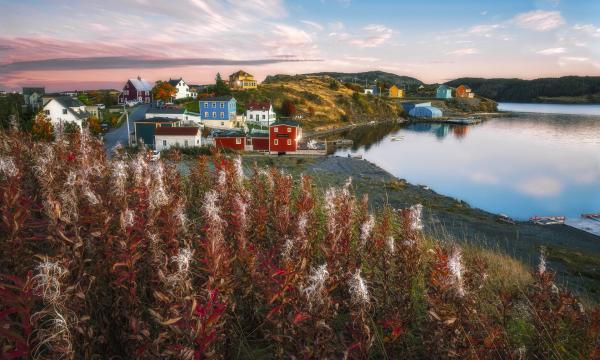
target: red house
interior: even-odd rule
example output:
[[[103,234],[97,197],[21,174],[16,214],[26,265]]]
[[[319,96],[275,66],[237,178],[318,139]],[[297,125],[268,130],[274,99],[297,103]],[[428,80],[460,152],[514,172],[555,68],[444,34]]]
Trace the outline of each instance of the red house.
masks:
[[[298,142],[302,136],[302,131],[298,122],[288,120],[279,120],[269,126],[269,152],[273,153],[284,154],[288,152],[296,152],[298,147]]]
[[[140,101],[144,103],[151,103],[152,97],[152,85],[147,81],[139,77],[133,79],[129,79],[124,86],[122,92],[119,94],[118,101],[121,104],[131,101]]]
[[[233,130],[231,131],[218,132],[213,135],[215,143],[215,147],[221,149],[229,149],[239,151],[245,150],[246,140],[246,136],[243,131],[237,131]]]

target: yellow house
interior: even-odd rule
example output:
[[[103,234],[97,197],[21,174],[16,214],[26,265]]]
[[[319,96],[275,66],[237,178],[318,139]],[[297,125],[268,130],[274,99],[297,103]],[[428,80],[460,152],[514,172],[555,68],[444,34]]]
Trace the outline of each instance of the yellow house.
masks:
[[[229,85],[231,89],[241,90],[250,89],[257,89],[257,82],[252,75],[242,70],[241,70],[229,76]]]
[[[404,89],[401,89],[394,85],[389,89],[389,97],[396,98],[403,98],[404,96]]]

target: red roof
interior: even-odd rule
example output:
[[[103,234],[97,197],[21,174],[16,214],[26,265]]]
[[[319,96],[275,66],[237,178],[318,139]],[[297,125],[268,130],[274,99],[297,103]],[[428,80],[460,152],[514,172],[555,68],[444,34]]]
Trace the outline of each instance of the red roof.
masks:
[[[256,102],[250,103],[247,108],[248,110],[257,111],[267,111],[270,109],[271,105],[271,103],[267,101],[268,102],[261,102],[263,103]]]
[[[183,136],[195,136],[199,134],[200,128],[196,127],[157,127],[155,133],[156,135]]]

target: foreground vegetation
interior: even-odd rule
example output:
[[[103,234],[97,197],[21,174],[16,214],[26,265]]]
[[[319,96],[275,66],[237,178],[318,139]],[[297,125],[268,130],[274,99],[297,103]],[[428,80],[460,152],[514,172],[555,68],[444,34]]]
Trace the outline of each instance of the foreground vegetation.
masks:
[[[366,198],[352,196],[352,183],[320,193],[309,177],[294,178],[276,169],[254,168],[244,171],[239,158],[199,157],[184,178],[170,163],[148,163],[143,153],[130,160],[122,153],[107,161],[101,144],[84,132],[49,143],[34,143],[21,133],[0,134],[0,335],[0,358],[170,358],[185,359],[218,358],[502,358],[594,358],[599,356],[600,312],[585,307],[570,293],[556,286],[542,256],[539,268],[529,276],[518,276],[503,267],[506,257],[434,241],[423,236],[419,204],[405,209],[382,208],[370,213]]]

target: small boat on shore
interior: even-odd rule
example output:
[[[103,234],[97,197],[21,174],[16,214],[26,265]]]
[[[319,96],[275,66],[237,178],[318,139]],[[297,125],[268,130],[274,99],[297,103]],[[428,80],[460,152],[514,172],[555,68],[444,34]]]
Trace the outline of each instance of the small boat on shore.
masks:
[[[535,224],[542,225],[553,225],[564,224],[567,217],[563,216],[548,216],[542,217],[538,216],[534,216],[529,219],[529,221]]]
[[[400,136],[393,136],[389,139],[391,139],[391,141],[400,141],[404,139],[404,137]]]
[[[514,225],[515,224],[516,224],[515,220],[506,215],[501,213],[502,214],[498,214],[497,219],[497,221],[506,223]]]
[[[348,158],[362,159],[363,158],[361,154],[356,155],[348,154]]]
[[[582,214],[581,217],[587,219],[593,220],[600,221],[600,213],[590,213],[588,214]]]

